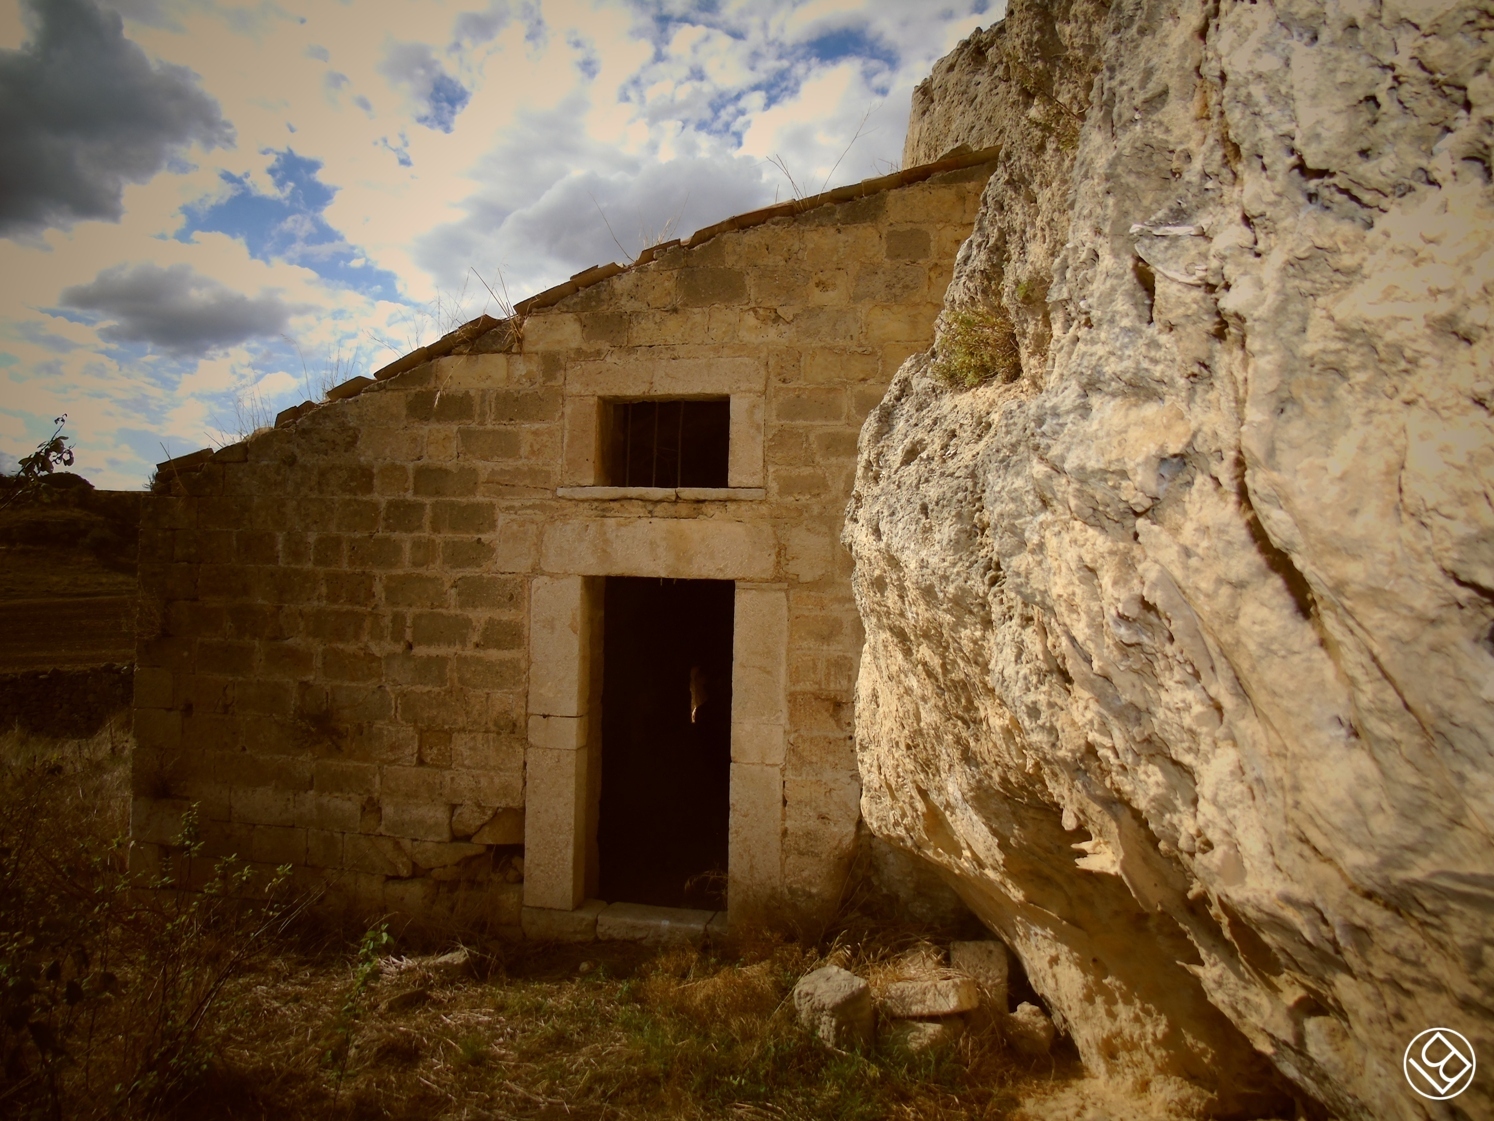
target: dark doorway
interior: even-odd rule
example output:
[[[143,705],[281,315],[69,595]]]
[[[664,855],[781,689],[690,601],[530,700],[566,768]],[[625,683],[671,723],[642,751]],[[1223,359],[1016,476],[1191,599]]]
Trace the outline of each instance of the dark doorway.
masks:
[[[599,894],[606,901],[719,909],[725,906],[729,805],[731,688],[734,583],[727,581],[608,577],[605,584],[601,795],[598,826]]]

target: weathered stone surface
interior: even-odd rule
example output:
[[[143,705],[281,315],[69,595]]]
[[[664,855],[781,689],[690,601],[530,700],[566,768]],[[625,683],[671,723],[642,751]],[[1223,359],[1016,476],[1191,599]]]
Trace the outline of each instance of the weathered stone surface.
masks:
[[[573,910],[558,910],[536,907],[524,907],[522,913],[522,927],[525,938],[537,941],[572,942],[593,942],[597,935],[597,916],[608,906],[603,901],[588,900]]]
[[[916,979],[892,982],[882,990],[878,1003],[883,1014],[896,1018],[946,1016],[973,1010],[979,1005],[979,991],[975,982],[967,977]]]
[[[891,1049],[908,1054],[917,1054],[947,1046],[957,1041],[964,1034],[964,1020],[958,1016],[950,1016],[932,1020],[914,1020],[906,1019],[892,1020],[885,1029],[884,1040]]]
[[[949,948],[950,968],[966,975],[977,984],[984,1002],[998,1010],[1006,1009],[1009,968],[1008,952],[1004,943],[996,940],[952,942]]]
[[[837,966],[828,965],[808,973],[796,983],[792,996],[800,1023],[826,1045],[839,1050],[848,1050],[869,1047],[873,1039],[874,1009],[870,987],[864,979]]]
[[[949,292],[949,307],[1001,307],[1018,339],[1022,373],[1014,382],[953,391],[936,377],[937,352],[911,358],[865,425],[847,534],[867,639],[858,681],[857,740],[868,824],[956,875],[966,900],[1010,945],[1091,1070],[1113,1079],[1201,1087],[1217,1116],[1267,1116],[1287,1108],[1261,1056],[1339,1118],[1409,1119],[1441,1116],[1404,1086],[1400,1054],[1423,1026],[1449,1025],[1494,1054],[1494,966],[1488,953],[1494,649],[1493,381],[1494,207],[1488,184],[1494,93],[1487,11],[1469,1],[1362,8],[1332,0],[1285,4],[1122,0],[1110,6],[1013,4],[1002,36],[1039,50],[971,50],[953,65],[984,76],[980,108],[1007,145]],[[909,150],[934,151],[964,135],[926,113]],[[1467,1116],[1494,1115],[1494,1083],[1475,1083],[1457,1103]]]
[[[471,953],[463,946],[456,950],[427,958],[418,959],[418,966],[437,983],[450,983],[469,975],[473,967],[473,959]]]
[[[1050,1017],[1039,1007],[1029,1002],[1024,1002],[1003,1019],[1003,1029],[1008,1042],[1020,1052],[1030,1055],[1045,1055],[1051,1048],[1056,1035],[1055,1027]]]
[[[601,940],[635,941],[654,945],[698,942],[704,938],[707,927],[715,917],[715,912],[681,908],[671,908],[629,903],[613,903],[598,914],[596,922],[597,938]]]

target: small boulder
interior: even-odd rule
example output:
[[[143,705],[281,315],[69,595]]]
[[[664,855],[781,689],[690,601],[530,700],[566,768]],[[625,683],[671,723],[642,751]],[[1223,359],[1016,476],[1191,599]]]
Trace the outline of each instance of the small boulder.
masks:
[[[1036,1056],[1047,1054],[1051,1048],[1056,1034],[1055,1026],[1047,1014],[1037,1005],[1025,1002],[1006,1018],[1004,1026],[1007,1039],[1018,1050],[1025,1054]]]
[[[975,982],[966,976],[953,978],[908,980],[888,984],[882,992],[881,1007],[886,1015],[897,1018],[922,1018],[947,1016],[973,1010],[979,1005],[979,991]]]
[[[1007,1000],[1009,965],[1008,952],[1004,943],[995,940],[953,942],[950,946],[950,964],[952,969],[969,977],[977,983],[987,1003],[994,1008],[1005,1011]]]
[[[964,1031],[964,1020],[957,1015],[931,1020],[894,1020],[886,1032],[886,1041],[889,1047],[906,1054],[917,1054],[947,1046],[958,1040]]]
[[[474,964],[472,956],[465,947],[459,947],[457,950],[441,955],[420,959],[420,968],[438,984],[450,984],[462,979],[470,973]]]
[[[874,1012],[870,988],[865,980],[839,967],[831,965],[810,972],[800,979],[793,991],[793,1001],[801,1024],[826,1045],[839,1050],[848,1050],[869,1047],[873,1036]]]

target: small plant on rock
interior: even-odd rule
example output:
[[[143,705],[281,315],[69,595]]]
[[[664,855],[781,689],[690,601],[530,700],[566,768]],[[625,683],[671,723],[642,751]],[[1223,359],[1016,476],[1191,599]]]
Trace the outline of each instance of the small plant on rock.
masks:
[[[937,377],[947,385],[973,388],[994,380],[1006,384],[1016,381],[1022,372],[1019,349],[1011,320],[1003,308],[998,305],[992,307],[958,308],[941,312],[936,327],[935,358],[933,369]]]

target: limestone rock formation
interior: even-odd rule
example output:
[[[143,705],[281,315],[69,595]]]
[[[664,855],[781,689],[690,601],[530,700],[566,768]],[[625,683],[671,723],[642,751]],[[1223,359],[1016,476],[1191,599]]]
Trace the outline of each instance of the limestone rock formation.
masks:
[[[1493,11],[1485,0],[1129,1],[1040,5],[1016,0],[1004,24],[963,44],[916,96],[907,157],[1000,141],[1005,149],[947,295],[946,310],[1009,319],[1021,356],[1018,376],[968,389],[939,376],[949,337],[907,362],[864,427],[847,530],[866,639],[857,693],[857,739],[866,821],[879,836],[921,853],[954,875],[966,900],[1008,943],[1093,1072],[1216,1117],[1289,1115],[1284,1091],[1344,1119],[1494,1116],[1489,1080],[1438,1106],[1408,1091],[1401,1052],[1422,1028],[1452,1026],[1494,1059],[1494,704],[1494,192]]]

